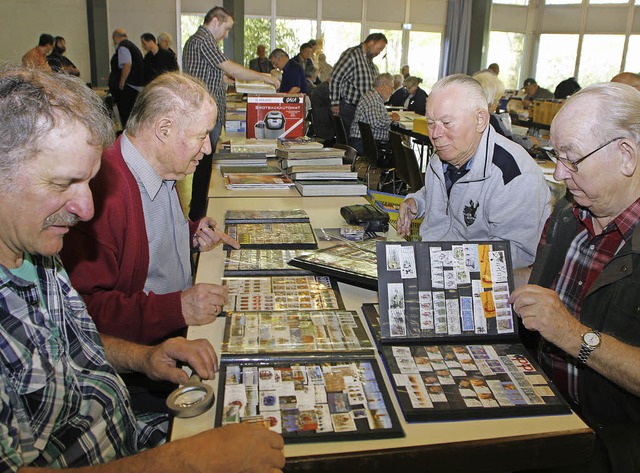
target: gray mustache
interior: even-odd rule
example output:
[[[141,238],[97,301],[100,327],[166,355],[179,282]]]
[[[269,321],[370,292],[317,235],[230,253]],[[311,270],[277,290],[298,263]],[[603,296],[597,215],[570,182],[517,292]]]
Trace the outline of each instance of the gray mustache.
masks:
[[[74,226],[80,221],[79,217],[73,214],[59,215],[54,214],[46,218],[42,227],[45,228],[52,226]]]

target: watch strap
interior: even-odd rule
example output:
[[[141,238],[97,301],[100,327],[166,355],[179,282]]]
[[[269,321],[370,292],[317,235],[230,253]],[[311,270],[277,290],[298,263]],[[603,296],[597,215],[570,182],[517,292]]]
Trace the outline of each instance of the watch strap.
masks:
[[[583,339],[577,359],[577,365],[580,367],[585,367],[589,357],[598,346],[594,346],[588,345]],[[594,330],[595,331],[590,331],[594,333],[600,338],[600,332]]]

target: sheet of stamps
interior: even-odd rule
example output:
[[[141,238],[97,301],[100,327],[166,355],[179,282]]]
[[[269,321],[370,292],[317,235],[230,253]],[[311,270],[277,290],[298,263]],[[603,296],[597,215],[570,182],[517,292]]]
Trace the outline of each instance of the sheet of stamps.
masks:
[[[537,367],[521,344],[499,344],[495,345],[465,345],[383,346],[383,352],[401,406],[407,420],[437,420],[450,418],[497,417],[508,415],[529,415],[569,411],[567,407],[545,376]],[[504,414],[505,409],[511,413]]]
[[[512,288],[511,265],[509,242],[386,242],[378,243],[378,292],[380,296],[381,334],[384,340],[408,339],[423,340],[455,337],[459,340],[490,335],[507,337],[516,332],[515,315],[508,301]]]
[[[247,422],[259,424],[283,435],[286,440],[311,441],[338,434],[363,436],[400,435],[401,431],[394,413],[389,411],[389,398],[380,388],[379,377],[372,361],[367,359],[321,362],[309,362],[264,361],[256,364],[252,362],[223,365],[225,371],[222,399],[216,418],[216,425]]]
[[[299,256],[303,255],[312,250],[288,249],[246,249],[242,248],[238,250],[228,250],[225,260],[225,275],[230,276],[241,273],[251,273],[251,275],[256,275],[261,272],[272,274],[292,274],[302,272],[302,269],[289,265],[289,261]]]
[[[308,251],[294,258],[293,264],[302,268],[309,269],[316,273],[324,274],[328,273],[355,285],[360,285],[358,279],[366,280],[366,287],[376,287],[378,274],[376,252],[376,243],[379,239],[371,239],[361,242],[347,242],[324,249]]]
[[[272,277],[223,277],[223,284],[228,287],[228,301],[224,308],[225,312],[271,311],[295,310],[299,311],[320,310],[336,310],[345,309],[338,292],[336,283],[326,276],[274,276]]]
[[[226,317],[225,333],[222,346],[222,355],[328,352],[354,352],[359,351],[370,352],[373,347],[357,313],[353,311],[325,310],[327,311],[270,311],[248,312],[229,312]]]
[[[229,223],[225,224],[225,232],[237,240],[244,248],[296,248],[313,249],[317,248],[317,243],[314,231],[310,223],[306,222],[289,223],[271,222],[264,223]]]

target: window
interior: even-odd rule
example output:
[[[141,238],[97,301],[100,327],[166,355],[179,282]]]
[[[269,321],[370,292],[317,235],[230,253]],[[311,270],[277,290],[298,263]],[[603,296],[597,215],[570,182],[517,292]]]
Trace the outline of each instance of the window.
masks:
[[[640,35],[630,35],[629,40],[628,49],[626,58],[625,67],[624,66],[625,71],[640,72]]]
[[[316,38],[317,30],[317,21],[313,20],[297,19],[276,19],[276,46],[288,53],[291,58],[297,55],[299,52],[300,45],[312,39]]]
[[[499,77],[507,89],[516,90],[520,88],[519,79],[520,81],[521,62],[524,40],[524,34],[512,32],[506,32],[492,31],[490,34],[487,65],[493,63],[497,63],[500,67],[500,72]]]
[[[423,85],[420,87],[429,91],[438,79],[439,68],[440,64],[441,46],[442,37],[441,33],[416,31],[410,31],[409,40],[409,44],[408,63],[410,67],[411,75],[419,77],[423,79]]]
[[[333,66],[338,60],[343,51],[351,47],[355,46],[361,42],[361,24],[354,22],[322,21],[321,25],[324,42],[323,52],[325,53],[327,62]]]
[[[493,0],[493,2],[491,3],[498,4],[517,5],[526,6],[529,4],[529,0]]]
[[[271,28],[271,22],[270,18],[250,17],[245,17],[244,30],[244,64],[248,67],[250,60],[256,57],[256,52],[258,44],[264,44],[266,48],[267,57],[273,48],[270,46]]]
[[[182,50],[185,43],[190,36],[192,36],[203,23],[205,15],[203,14],[181,14],[181,42],[178,46],[179,49]]]
[[[608,82],[615,75],[619,72],[625,37],[621,35],[584,35],[579,68],[578,81],[582,87],[595,83],[602,82]]]
[[[374,59],[374,62],[378,67],[380,73],[387,72],[392,74],[396,74],[400,73],[402,52],[402,30],[391,30],[371,29],[369,33],[383,33],[387,39],[387,45],[383,51]]]
[[[538,52],[538,58],[536,70],[536,80],[539,85],[552,91],[553,92],[557,84],[563,80],[574,76],[575,64],[577,54],[578,34],[541,34]]]
[[[546,5],[558,5],[577,4],[581,4],[583,0],[545,0]]]
[[[590,5],[591,4],[629,4],[628,0],[589,0]]]

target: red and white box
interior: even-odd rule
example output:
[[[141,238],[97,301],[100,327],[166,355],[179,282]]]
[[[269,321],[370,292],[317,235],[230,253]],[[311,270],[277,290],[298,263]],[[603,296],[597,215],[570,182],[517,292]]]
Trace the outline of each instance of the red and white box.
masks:
[[[270,139],[285,138],[295,138],[304,136],[305,126],[304,120],[306,115],[305,94],[274,94],[272,95],[249,95],[247,99],[247,113],[246,138]]]

